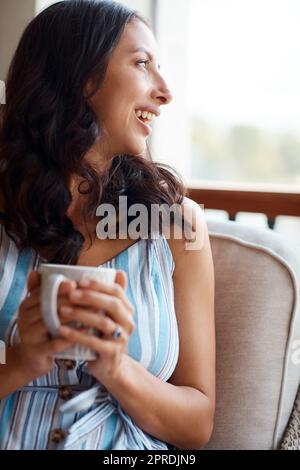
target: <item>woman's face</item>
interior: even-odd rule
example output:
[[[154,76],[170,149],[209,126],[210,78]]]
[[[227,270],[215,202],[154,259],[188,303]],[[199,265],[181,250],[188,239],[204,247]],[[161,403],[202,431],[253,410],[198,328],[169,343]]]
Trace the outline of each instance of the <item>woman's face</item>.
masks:
[[[151,31],[145,24],[138,20],[134,20],[126,26],[119,42],[111,56],[105,78],[99,90],[91,99],[92,106],[99,120],[101,129],[105,128],[106,133],[102,133],[97,147],[101,149],[105,156],[111,157],[120,154],[140,155],[144,153],[147,139],[152,131],[151,127],[137,117],[137,110],[146,111],[159,115],[161,106],[170,103],[172,96],[159,70],[156,41]],[[145,50],[149,52],[153,57],[152,61]]]

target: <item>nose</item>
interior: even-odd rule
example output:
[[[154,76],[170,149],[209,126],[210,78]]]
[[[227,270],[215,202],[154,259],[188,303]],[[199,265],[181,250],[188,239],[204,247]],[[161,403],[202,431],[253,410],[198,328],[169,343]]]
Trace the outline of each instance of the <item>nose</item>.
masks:
[[[156,100],[160,101],[160,104],[165,105],[169,104],[173,99],[172,93],[171,92],[162,76],[160,75],[156,86],[153,92],[153,98]]]

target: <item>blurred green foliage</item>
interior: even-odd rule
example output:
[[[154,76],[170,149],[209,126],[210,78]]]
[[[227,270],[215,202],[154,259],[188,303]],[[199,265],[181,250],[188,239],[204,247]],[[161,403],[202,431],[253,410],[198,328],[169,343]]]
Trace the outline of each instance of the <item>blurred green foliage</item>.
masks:
[[[194,178],[251,182],[282,183],[300,183],[300,135],[285,132],[267,131],[253,126],[237,125],[227,129],[211,125],[206,121],[198,119],[193,119],[192,128],[192,173]]]

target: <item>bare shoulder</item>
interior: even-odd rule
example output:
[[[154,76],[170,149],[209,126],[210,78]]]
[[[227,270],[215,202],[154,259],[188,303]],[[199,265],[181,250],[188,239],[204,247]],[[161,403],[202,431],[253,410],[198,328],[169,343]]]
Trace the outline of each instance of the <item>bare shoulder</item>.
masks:
[[[176,265],[185,259],[187,263],[189,259],[198,252],[209,249],[208,231],[203,209],[194,200],[185,197],[181,207],[181,209],[184,221],[184,229],[182,235],[180,229],[178,229],[178,235],[175,236],[174,232],[171,229],[170,237],[168,237],[168,242]],[[190,227],[192,227],[192,232],[190,231]],[[190,238],[191,234],[193,238]]]
[[[168,240],[175,264],[173,276],[175,309],[178,324],[180,345],[179,359],[176,367],[169,382],[175,385],[183,385],[196,388],[207,396],[210,404],[210,408],[213,412],[215,404],[215,336],[214,313],[214,271],[212,255],[208,231],[203,209],[192,200],[185,198],[184,203],[184,216],[193,223],[194,231],[194,240],[188,242],[184,239],[176,239],[172,237]]]

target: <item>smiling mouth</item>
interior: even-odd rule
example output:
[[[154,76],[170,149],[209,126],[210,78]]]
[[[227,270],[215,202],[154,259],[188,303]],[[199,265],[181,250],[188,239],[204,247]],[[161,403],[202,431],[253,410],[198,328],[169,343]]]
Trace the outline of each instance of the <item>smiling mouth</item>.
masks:
[[[149,124],[153,123],[156,116],[155,114],[150,112],[139,110],[135,110],[136,117],[142,122],[149,125]]]
[[[145,124],[149,124],[153,121],[146,119],[148,118],[144,118],[141,116],[142,117],[138,117],[138,121],[139,120]]]
[[[136,113],[135,115],[136,119],[142,124],[143,124],[144,129],[147,129],[148,131],[152,131],[152,128],[150,124],[154,121],[150,121],[146,119],[148,118],[137,117]]]

